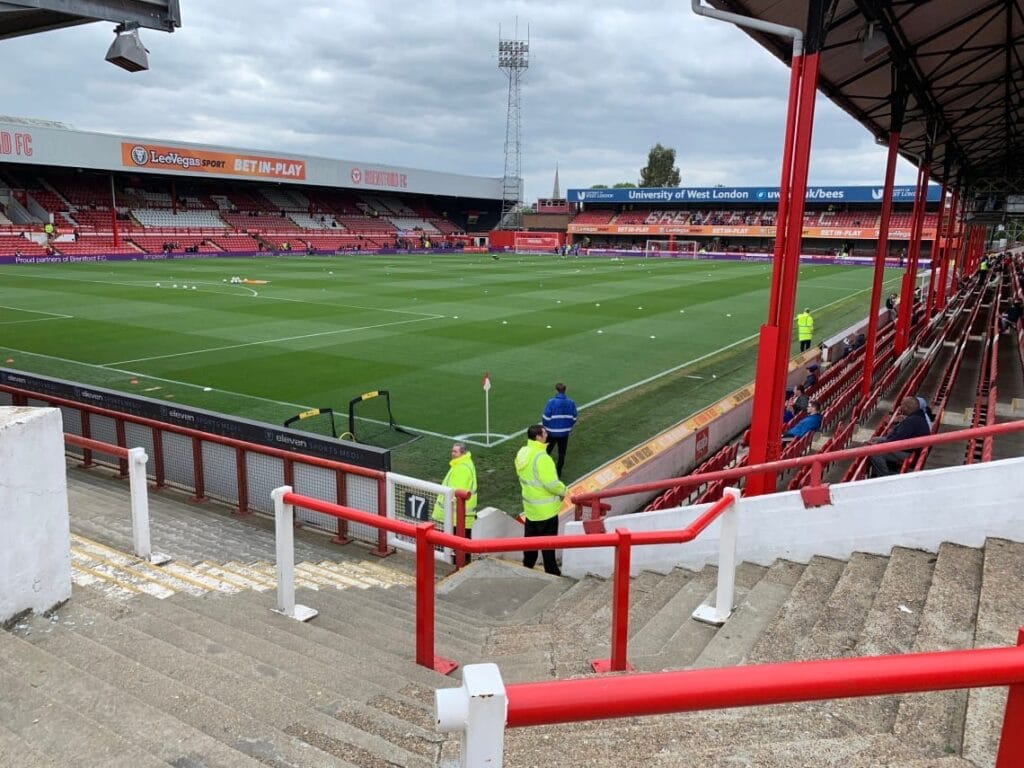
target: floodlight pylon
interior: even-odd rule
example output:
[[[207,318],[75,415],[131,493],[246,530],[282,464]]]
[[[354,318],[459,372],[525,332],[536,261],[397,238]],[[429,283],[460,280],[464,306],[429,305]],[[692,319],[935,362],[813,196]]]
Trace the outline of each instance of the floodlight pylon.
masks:
[[[525,40],[502,38],[499,26],[498,68],[507,75],[508,85],[504,171],[502,185],[502,212],[499,229],[521,229],[522,172],[521,165],[521,77],[529,65],[529,34]]]

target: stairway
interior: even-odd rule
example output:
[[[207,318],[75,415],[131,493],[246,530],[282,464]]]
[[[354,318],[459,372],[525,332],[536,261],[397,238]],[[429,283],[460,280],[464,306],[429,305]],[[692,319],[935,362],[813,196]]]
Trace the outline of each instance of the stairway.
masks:
[[[106,579],[75,588],[71,601],[48,617],[32,617],[0,635],[0,764],[26,766],[357,766],[370,768],[452,765],[459,745],[434,731],[433,690],[457,682],[413,664],[413,591],[405,574],[325,590],[327,566],[310,572],[297,598],[321,611],[308,625],[275,614],[269,575],[202,563],[176,588],[170,577],[157,591],[140,564],[121,563],[115,551],[76,536],[73,549],[122,567],[138,588],[113,594]],[[819,557],[804,565],[780,560],[769,566],[741,565],[735,614],[721,629],[693,622],[688,613],[714,589],[715,569],[640,574],[632,582],[630,661],[642,670],[675,669],[1013,644],[1024,615],[1024,545],[991,538],[981,550],[947,543],[936,554],[896,547],[888,557],[856,554],[846,562]],[[506,735],[506,766],[546,765],[556,752],[563,766],[891,766],[901,768],[986,766],[992,764],[1006,690],[980,689],[898,697],[881,697],[510,730]],[[539,575],[536,595],[505,616],[440,590],[437,605],[437,653],[463,662],[495,661],[508,683],[587,674],[589,659],[608,655],[610,582],[592,576],[578,582]],[[384,576],[387,566],[376,563],[369,580]]]
[[[335,548],[304,532],[296,541],[298,601],[320,611],[313,621],[302,624],[275,613],[272,535],[259,520],[240,520],[163,492],[153,495],[153,535],[178,557],[160,568],[129,555],[123,483],[72,470],[69,474],[74,585],[72,600],[51,614],[23,619],[0,637],[0,766],[156,767],[193,768],[335,766],[367,768],[454,766],[460,744],[434,729],[433,691],[460,682],[414,664],[414,591],[407,554],[376,561],[356,547]],[[738,567],[735,612],[721,629],[694,622],[689,614],[714,591],[717,568],[639,574],[631,582],[629,661],[640,671],[728,666],[808,659],[1013,645],[1024,618],[1024,544],[990,538],[980,549],[944,543],[937,553],[895,547],[887,557],[858,553],[845,561],[819,556],[804,564],[778,560],[767,567],[745,562]],[[705,767],[841,766],[845,768],[967,768],[993,765],[1006,689],[979,689],[580,723],[507,731],[504,765]],[[560,579],[485,557],[437,585],[435,652],[460,663],[495,662],[507,684],[591,675],[590,660],[609,656],[611,582],[603,578]]]

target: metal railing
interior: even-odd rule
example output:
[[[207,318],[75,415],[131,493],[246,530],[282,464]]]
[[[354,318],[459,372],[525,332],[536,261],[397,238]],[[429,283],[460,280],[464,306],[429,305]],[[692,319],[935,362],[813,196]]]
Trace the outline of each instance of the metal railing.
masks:
[[[505,728],[775,704],[997,686],[1010,686],[994,768],[1017,768],[1024,764],[1024,628],[1018,630],[1018,646],[771,664],[631,675],[609,678],[560,680],[504,686],[496,664],[468,665],[463,671],[463,686],[434,692],[439,731],[462,733],[461,766],[502,766]]]
[[[617,487],[572,496],[576,519],[600,519],[607,499],[687,487],[718,481],[738,481],[762,473],[776,473],[795,468],[810,467],[809,483],[800,489],[806,506],[819,506],[830,503],[828,485],[823,482],[824,470],[833,463],[899,451],[914,451],[921,448],[999,436],[1024,431],[1024,420],[1003,423],[898,441],[868,445],[765,463],[758,465],[750,465],[717,471]]]
[[[43,404],[62,409],[65,430],[77,439],[96,440],[125,450],[129,444],[144,446],[149,457],[148,471],[156,489],[172,487],[191,492],[193,502],[213,499],[230,504],[240,516],[258,512],[272,515],[269,492],[280,484],[290,485],[310,494],[330,498],[381,516],[386,514],[386,473],[341,462],[309,456],[104,408],[43,393],[2,385],[0,391],[10,394],[14,405]],[[356,538],[376,546],[372,554],[382,556],[390,553],[383,529],[351,530],[346,520],[331,517],[329,527],[321,520],[298,521],[331,534],[335,543],[344,544]],[[94,452],[105,452],[93,445],[75,442],[69,444],[80,449],[83,466],[92,466]],[[128,476],[130,466],[126,455],[115,454],[121,478]]]
[[[731,611],[734,596],[736,504],[740,492],[731,489],[685,529],[634,533],[627,529],[570,536],[543,536],[488,540],[473,540],[435,530],[433,523],[414,524],[389,518],[382,518],[360,511],[294,493],[290,487],[284,486],[272,491],[275,508],[278,556],[278,612],[302,622],[317,614],[313,609],[295,604],[293,569],[294,557],[290,526],[295,507],[305,508],[351,521],[358,522],[415,539],[416,577],[415,623],[416,629],[416,663],[446,674],[459,666],[457,662],[435,655],[434,597],[435,567],[434,546],[438,545],[473,554],[545,549],[615,547],[615,557],[610,658],[591,661],[594,671],[624,671],[629,669],[627,657],[631,550],[633,546],[686,543],[695,539],[716,520],[724,515],[719,585],[714,606],[701,606],[694,618],[711,623],[722,623]]]
[[[133,551],[136,556],[153,564],[160,565],[169,562],[171,558],[166,554],[152,552],[151,541],[146,467],[149,458],[142,447],[126,448],[65,433],[64,438],[66,444],[116,457],[127,464],[127,473],[129,480]]]

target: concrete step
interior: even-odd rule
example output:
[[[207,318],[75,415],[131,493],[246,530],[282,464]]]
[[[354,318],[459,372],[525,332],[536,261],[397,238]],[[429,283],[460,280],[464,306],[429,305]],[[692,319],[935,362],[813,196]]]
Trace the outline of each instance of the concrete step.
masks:
[[[44,650],[6,633],[0,633],[0,669],[39,690],[77,712],[86,713],[91,721],[171,765],[201,765],[205,768],[259,768],[260,763],[214,739],[156,708],[142,702]],[[22,765],[21,761],[4,760],[0,748],[0,765]]]
[[[78,620],[77,632],[138,663],[186,685],[194,690],[204,690],[224,705],[239,706],[242,701],[248,713],[266,726],[296,737],[348,765],[399,765],[411,768],[425,768],[426,762],[421,758],[354,728],[314,708],[316,697],[310,690],[310,698],[300,701],[290,697],[295,692],[287,685],[291,681],[276,669],[261,664],[258,679],[249,679],[243,671],[230,670],[206,658],[228,649],[206,644],[204,657],[178,646],[186,632],[174,628],[170,622],[132,619],[128,613],[120,620],[111,620],[98,611],[78,605],[64,610]],[[162,629],[167,639],[155,637]],[[135,627],[137,623],[151,632],[145,632]],[[131,606],[121,606],[122,611],[132,611]]]
[[[660,663],[660,657],[666,646],[684,623],[693,622],[691,614],[707,597],[709,590],[713,588],[717,578],[717,569],[707,566],[685,583],[643,626],[638,628],[630,643],[630,658],[634,665],[641,665],[643,659],[650,658],[654,664]],[[655,671],[663,668],[659,666],[644,666],[639,668]],[[706,625],[698,625],[704,627],[709,639],[714,630]]]
[[[254,635],[280,646],[306,655],[311,664],[347,664],[357,661],[366,679],[378,681],[379,685],[390,690],[409,683],[416,683],[432,688],[444,682],[445,678],[414,663],[414,638],[410,637],[406,656],[399,657],[389,653],[378,644],[379,627],[349,626],[349,631],[356,631],[354,636],[341,635],[331,630],[330,616],[326,611],[309,623],[298,622],[273,612],[275,597],[268,593],[248,592],[222,598],[214,594],[188,603],[189,608],[229,625],[238,631]],[[330,591],[314,593],[300,592],[296,596],[301,605],[311,596],[344,597],[346,592]],[[343,621],[333,622],[333,626],[348,626],[342,614]],[[226,611],[224,602],[231,604]]]
[[[732,615],[709,642],[691,665],[696,668],[733,666],[744,663],[757,640],[776,615],[802,574],[803,566],[789,561],[777,560],[737,605]]]
[[[0,671],[0,724],[62,765],[108,766],[112,768],[167,768],[167,763],[84,715],[73,710],[42,692],[24,678],[5,671]]]
[[[728,745],[690,751],[684,754],[668,750],[660,752],[648,765],[654,768],[666,768],[684,765],[698,765],[702,768],[734,768],[738,766],[755,766],[762,768],[874,768],[897,765],[902,761],[918,758],[889,734],[870,734],[827,738],[771,742],[758,745]]]
[[[798,659],[837,658],[852,655],[871,605],[889,560],[883,556],[854,553],[846,565],[833,591],[826,602],[819,618],[810,632],[797,646]]]
[[[655,579],[648,585],[638,579],[647,574],[642,574],[633,580],[631,588],[630,636],[635,637],[639,632],[665,605],[674,595],[697,575],[694,571],[682,568],[676,568],[665,574],[652,573]]]
[[[845,566],[845,561],[824,557],[814,557],[804,568],[803,572],[774,619],[765,629],[755,643],[748,656],[748,663],[768,663],[794,660],[797,655],[797,644],[810,633],[820,616],[822,609],[833,590]]]
[[[909,653],[912,649],[932,577],[935,555],[919,550],[896,547],[891,550],[880,584],[865,618],[861,634],[854,649],[855,656],[900,654]],[[839,700],[833,703],[833,711],[839,716],[854,724],[862,732],[888,732],[892,729],[899,703],[899,697],[890,696]]]
[[[855,736],[848,725],[828,714],[824,709],[812,714],[804,713],[786,715],[776,714],[777,708],[757,708],[585,722],[506,731],[506,765],[546,765],[556,744],[560,756],[559,765],[583,766],[608,765],[646,766],[657,761],[659,754],[671,754],[677,762],[669,764],[681,766],[696,766],[705,764],[680,757],[714,747],[754,747],[767,742]],[[755,764],[736,762],[737,766]]]
[[[990,538],[986,541],[974,645],[980,647],[1016,645],[1018,629],[1024,616],[1024,544],[1001,539]],[[1007,688],[977,688],[970,691],[966,716],[963,756],[978,765],[993,765],[995,757],[1007,694]]]
[[[542,622],[549,622],[564,627],[569,627],[586,620],[594,611],[610,602],[610,581],[601,578],[588,576],[571,585],[569,589],[562,593],[548,609],[542,613],[540,618]]]
[[[913,652],[923,652],[967,649],[972,647],[980,593],[983,558],[983,550],[944,542],[940,547],[934,567],[932,580],[913,647]],[[963,745],[963,732],[968,694],[967,690],[952,690],[902,697],[893,726],[893,733],[904,742],[919,745],[924,753],[936,756],[960,753]]]
[[[321,751],[295,736],[286,733],[252,716],[247,700],[237,700],[227,705],[205,694],[206,686],[196,689],[155,671],[124,656],[74,630],[74,620],[70,629],[66,626],[49,626],[37,621],[38,631],[29,630],[25,637],[30,642],[108,682],[123,692],[171,715],[229,746],[264,763],[285,768],[351,768],[351,764]]]
[[[316,626],[327,628],[356,642],[370,643],[399,657],[412,655],[416,636],[415,612],[375,603],[375,595],[364,593],[358,595],[330,590],[317,593],[299,602],[321,611],[315,620]],[[486,631],[442,618],[435,618],[435,645],[439,654],[460,656],[478,651],[485,643]]]
[[[32,745],[4,726],[0,723],[0,765],[9,766],[18,766],[18,768],[60,768],[61,764]]]
[[[355,726],[372,737],[359,732],[350,733],[346,741],[370,753],[404,765],[401,754],[393,755],[392,744],[417,745],[414,754],[433,757],[439,737],[436,733],[415,729],[407,722],[401,722],[350,697],[353,678],[336,666],[325,668],[309,665],[305,657],[233,632],[229,628],[172,605],[173,601],[158,603],[148,600],[140,600],[130,606],[133,615],[121,617],[122,626],[127,625],[257,683],[264,683],[271,679],[274,691],[301,704],[306,704],[350,724],[358,722],[374,724],[371,730]]]

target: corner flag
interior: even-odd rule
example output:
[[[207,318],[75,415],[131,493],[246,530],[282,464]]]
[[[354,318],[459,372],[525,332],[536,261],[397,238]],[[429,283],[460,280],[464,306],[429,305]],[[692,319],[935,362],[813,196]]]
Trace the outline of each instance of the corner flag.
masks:
[[[489,372],[485,372],[482,381],[482,387],[485,394],[485,441],[488,448],[490,444],[489,411],[489,392],[491,388],[491,383],[489,375]]]

